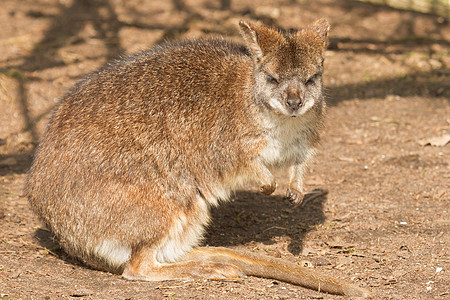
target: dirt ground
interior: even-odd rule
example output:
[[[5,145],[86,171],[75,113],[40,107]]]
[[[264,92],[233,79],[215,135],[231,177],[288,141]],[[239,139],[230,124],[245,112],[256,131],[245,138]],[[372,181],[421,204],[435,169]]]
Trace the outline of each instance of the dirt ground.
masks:
[[[273,196],[263,196],[252,186],[235,194],[232,201],[213,211],[213,222],[205,239],[205,244],[217,246],[243,246],[251,250],[286,259],[370,289],[377,299],[450,299],[450,189],[450,145],[444,146],[450,132],[450,31],[448,19],[345,0],[279,0],[232,0],[229,10],[222,6],[228,1],[186,0],[128,0],[2,0],[0,12],[0,299],[273,299],[338,299],[342,297],[324,294],[277,281],[252,277],[236,281],[217,281],[129,282],[116,275],[90,269],[69,258],[54,242],[50,234],[32,213],[23,194],[23,185],[33,152],[54,105],[67,89],[83,76],[113,58],[148,47],[165,40],[220,34],[239,41],[237,23],[240,18],[258,20],[288,28],[297,28],[323,16],[332,24],[330,46],[326,56],[325,85],[329,105],[327,124],[320,150],[306,177],[306,190],[321,192],[303,208],[293,206],[283,197],[286,186],[286,173],[277,174],[279,187]]]

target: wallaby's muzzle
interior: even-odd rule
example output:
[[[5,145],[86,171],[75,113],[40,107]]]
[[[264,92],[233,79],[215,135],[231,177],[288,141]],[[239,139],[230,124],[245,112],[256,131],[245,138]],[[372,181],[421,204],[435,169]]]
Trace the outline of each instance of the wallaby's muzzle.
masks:
[[[291,97],[286,100],[286,106],[293,112],[297,111],[299,108],[303,106],[303,100],[299,97]]]

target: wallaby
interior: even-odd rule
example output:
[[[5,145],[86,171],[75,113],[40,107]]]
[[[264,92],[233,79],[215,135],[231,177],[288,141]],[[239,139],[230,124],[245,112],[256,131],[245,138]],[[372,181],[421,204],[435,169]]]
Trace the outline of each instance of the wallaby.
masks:
[[[256,23],[241,21],[239,26],[245,45],[229,42],[219,37],[166,43],[109,64],[92,73],[75,85],[58,105],[37,150],[26,184],[26,192],[33,209],[55,235],[65,252],[92,267],[122,274],[126,279],[151,281],[205,278],[233,278],[251,275],[276,279],[334,294],[367,296],[370,292],[285,261],[233,249],[198,246],[210,218],[209,209],[221,200],[227,200],[232,192],[250,181],[260,185],[262,193],[269,195],[278,187],[270,170],[287,166],[291,172],[287,197],[299,205],[303,198],[302,178],[305,165],[315,152],[323,122],[325,105],[322,89],[323,64],[329,25],[323,18],[298,31],[285,31]]]

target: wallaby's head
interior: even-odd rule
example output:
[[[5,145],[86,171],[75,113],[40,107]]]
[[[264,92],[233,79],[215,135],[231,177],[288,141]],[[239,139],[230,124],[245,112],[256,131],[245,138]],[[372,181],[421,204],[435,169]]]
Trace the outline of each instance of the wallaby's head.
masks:
[[[255,66],[254,72],[255,94],[257,101],[268,109],[284,116],[296,117],[305,114],[314,107],[322,107],[323,103],[322,88],[322,78],[324,54],[327,44],[327,34],[330,26],[325,19],[321,19],[307,27],[295,32],[286,32],[263,25],[250,23],[243,21],[239,23],[241,33],[253,58]]]

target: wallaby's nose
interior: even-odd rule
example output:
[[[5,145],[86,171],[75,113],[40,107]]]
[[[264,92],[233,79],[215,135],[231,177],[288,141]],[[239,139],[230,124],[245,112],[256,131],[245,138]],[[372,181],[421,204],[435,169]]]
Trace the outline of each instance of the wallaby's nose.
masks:
[[[291,97],[286,100],[286,102],[287,106],[294,111],[298,110],[301,107],[303,103],[302,99],[298,97]]]

